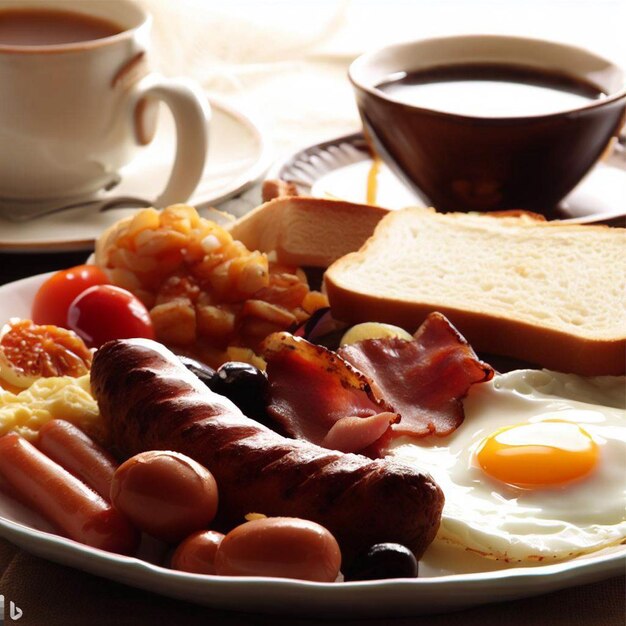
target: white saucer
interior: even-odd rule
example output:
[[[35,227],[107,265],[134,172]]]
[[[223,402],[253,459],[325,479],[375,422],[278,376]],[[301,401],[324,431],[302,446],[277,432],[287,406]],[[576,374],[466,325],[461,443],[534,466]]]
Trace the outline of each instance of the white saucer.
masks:
[[[188,203],[200,208],[214,205],[241,192],[264,176],[271,163],[270,151],[262,133],[252,119],[228,104],[211,96],[212,116],[207,162],[202,180]],[[50,252],[86,250],[92,247],[95,239],[102,231],[117,220],[133,213],[138,209],[117,209],[99,213],[85,206],[20,223],[0,217],[0,252]],[[149,200],[158,196],[164,185],[171,167],[175,137],[174,122],[168,110],[163,106],[157,134],[153,142],[128,166],[121,171],[121,182],[111,190],[100,192],[97,197],[135,196]]]
[[[295,184],[300,194],[326,198],[332,198],[359,203],[367,203],[368,176],[372,166],[371,153],[362,133],[355,133],[308,147],[294,154],[273,172],[274,177]],[[562,202],[557,213],[559,219],[582,222],[606,220],[626,215],[626,161],[621,155],[613,159],[614,165],[599,163]],[[375,203],[388,209],[399,209],[408,206],[425,206],[424,201],[412,190],[408,189],[392,171],[382,163],[376,178],[377,184]]]

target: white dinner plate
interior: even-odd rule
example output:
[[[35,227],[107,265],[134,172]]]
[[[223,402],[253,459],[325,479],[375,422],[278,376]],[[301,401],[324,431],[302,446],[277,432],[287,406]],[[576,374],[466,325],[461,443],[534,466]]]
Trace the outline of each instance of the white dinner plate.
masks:
[[[451,611],[482,604],[542,594],[577,585],[587,584],[623,573],[626,562],[626,546],[622,545],[556,564],[517,567],[488,560],[458,549],[434,543],[427,551],[420,563],[420,578],[412,579],[326,584],[272,578],[202,576],[173,571],[157,564],[164,553],[162,545],[144,543],[140,552],[144,559],[122,556],[91,548],[50,533],[46,522],[0,493],[0,536],[38,556],[139,588],[212,607],[254,612],[285,613],[312,616],[386,617]],[[39,275],[0,287],[0,325],[12,316],[29,317],[32,298],[46,275]]]
[[[231,105],[214,97],[209,97],[212,113],[207,161],[202,179],[188,203],[200,208],[213,206],[241,192],[264,176],[271,164],[272,152],[257,123],[251,118]],[[81,206],[65,211],[24,222],[12,221],[0,215],[0,251],[13,252],[50,252],[91,249],[98,235],[114,222],[138,210],[123,208],[101,212]],[[173,117],[163,104],[156,137],[134,161],[120,172],[121,182],[111,190],[98,192],[95,197],[103,200],[127,196],[151,200],[157,197],[165,185],[174,156],[175,129]]]

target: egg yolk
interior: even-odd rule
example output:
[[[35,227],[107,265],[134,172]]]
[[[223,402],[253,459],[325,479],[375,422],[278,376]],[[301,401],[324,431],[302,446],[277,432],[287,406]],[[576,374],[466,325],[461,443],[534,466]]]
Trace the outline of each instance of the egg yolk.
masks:
[[[576,424],[556,420],[515,425],[502,428],[494,432],[482,442],[476,454],[477,461],[484,472],[494,478],[506,483],[528,488],[557,485],[581,478],[590,472],[598,462],[599,448],[588,432]]]

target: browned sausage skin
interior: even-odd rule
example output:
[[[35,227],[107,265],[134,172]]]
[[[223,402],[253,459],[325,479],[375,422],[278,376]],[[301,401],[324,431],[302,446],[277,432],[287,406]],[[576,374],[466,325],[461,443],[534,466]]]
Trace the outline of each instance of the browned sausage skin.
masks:
[[[356,553],[380,542],[397,542],[405,545],[420,557],[437,532],[444,500],[442,492],[430,477],[411,467],[389,459],[372,460],[363,456],[327,450],[305,441],[287,439],[248,418],[229,400],[212,392],[182,365],[175,355],[158,343],[141,338],[109,342],[96,352],[91,373],[92,389],[116,447],[122,454],[131,455],[149,449],[167,449],[187,454],[205,466],[213,473],[220,490],[220,502],[216,527],[228,529],[241,523],[247,513],[256,512],[272,516],[299,517],[317,522],[331,531],[340,544],[345,563]]]

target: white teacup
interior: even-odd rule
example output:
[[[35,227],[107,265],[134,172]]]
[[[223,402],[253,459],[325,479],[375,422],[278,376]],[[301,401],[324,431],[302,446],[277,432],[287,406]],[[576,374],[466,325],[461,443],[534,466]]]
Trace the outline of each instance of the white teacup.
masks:
[[[207,153],[210,110],[206,96],[190,80],[165,78],[149,71],[147,60],[151,19],[144,9],[129,0],[0,0],[0,12],[26,8],[36,11],[67,11],[106,20],[119,26],[119,32],[105,37],[60,44],[30,45],[0,42],[0,199],[14,199],[15,210],[19,212],[20,203],[70,199],[83,196],[109,185],[116,179],[118,171],[132,160],[140,148],[150,142],[155,133],[159,99],[169,107],[175,119],[177,135],[176,153],[170,177],[155,205],[160,206],[187,200],[201,179]]]

